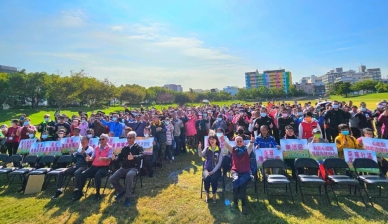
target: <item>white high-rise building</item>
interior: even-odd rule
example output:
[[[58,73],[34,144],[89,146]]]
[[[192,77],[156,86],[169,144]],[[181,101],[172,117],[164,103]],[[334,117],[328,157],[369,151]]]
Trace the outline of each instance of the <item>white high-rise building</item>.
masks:
[[[163,87],[163,88],[171,90],[178,92],[183,92],[182,86],[181,85],[171,84],[165,84]]]

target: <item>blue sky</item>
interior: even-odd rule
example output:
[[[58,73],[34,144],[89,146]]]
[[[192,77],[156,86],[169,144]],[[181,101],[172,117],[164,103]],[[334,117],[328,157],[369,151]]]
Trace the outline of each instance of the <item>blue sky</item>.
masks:
[[[184,90],[197,89],[222,88],[229,85],[245,87],[244,72],[257,70],[261,71],[282,68],[292,72],[294,82],[298,82],[302,76],[321,75],[336,67],[356,70],[361,63],[370,68],[380,67],[385,78],[388,74],[388,0],[343,0],[339,1],[329,0],[324,1],[306,0],[259,0],[219,1],[213,0],[181,1],[138,1],[118,0],[96,1],[92,0],[46,1],[37,0],[31,1],[3,0],[0,4],[0,64],[26,69],[28,72],[43,71],[65,75],[70,75],[70,70],[77,71],[84,69],[87,74],[102,79],[107,77],[115,84],[135,83],[146,87],[163,85],[169,83],[181,84]]]

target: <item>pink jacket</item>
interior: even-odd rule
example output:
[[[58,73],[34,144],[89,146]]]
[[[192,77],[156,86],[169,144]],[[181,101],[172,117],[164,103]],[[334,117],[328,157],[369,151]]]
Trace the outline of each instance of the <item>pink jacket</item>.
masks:
[[[388,116],[384,116],[384,113],[382,114],[378,117],[378,123],[379,121],[382,125],[381,129],[381,133],[383,137],[387,137],[388,135]]]
[[[197,132],[195,126],[196,120],[194,117],[191,119],[187,122],[186,122],[185,126],[186,130],[186,136],[193,136],[197,134]]]

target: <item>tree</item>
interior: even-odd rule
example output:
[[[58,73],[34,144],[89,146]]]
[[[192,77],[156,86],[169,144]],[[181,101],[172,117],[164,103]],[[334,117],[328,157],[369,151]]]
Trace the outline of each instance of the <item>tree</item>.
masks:
[[[28,96],[26,99],[27,101],[31,102],[31,106],[34,107],[38,107],[38,104],[42,102],[46,99],[49,86],[47,85],[48,83],[49,76],[47,73],[43,72],[38,72],[34,73],[31,73],[26,76],[26,87],[25,91],[27,92]]]
[[[368,92],[372,92],[376,91],[376,86],[378,83],[377,81],[371,80],[363,80],[365,81],[356,82],[356,83],[352,85],[352,90],[355,91],[360,91],[362,90]]]
[[[175,100],[174,98],[175,103],[177,103],[179,105],[183,105],[191,101],[190,100],[190,99],[187,93],[177,93],[175,96]]]
[[[341,95],[345,95],[346,98],[348,95],[348,93],[352,92],[351,85],[349,82],[344,82],[346,83],[343,83],[339,86],[338,91],[339,94]]]
[[[49,96],[48,98],[49,104],[57,106],[59,110],[64,106],[77,100],[78,98],[78,92],[79,90],[77,86],[73,81],[71,77],[61,77],[58,75],[51,75],[48,79],[48,90],[47,92]]]
[[[146,94],[146,89],[143,87],[139,86],[135,84],[133,85],[129,85],[127,84],[126,86],[122,86],[121,89],[119,97],[119,100],[122,102],[120,103],[127,102],[130,104],[138,104],[144,101]]]
[[[171,103],[174,99],[174,95],[167,93],[163,93],[159,95],[158,95],[156,99],[156,102],[159,103]]]
[[[244,88],[240,88],[235,96],[237,99],[241,100],[245,100],[250,98],[250,91]]]

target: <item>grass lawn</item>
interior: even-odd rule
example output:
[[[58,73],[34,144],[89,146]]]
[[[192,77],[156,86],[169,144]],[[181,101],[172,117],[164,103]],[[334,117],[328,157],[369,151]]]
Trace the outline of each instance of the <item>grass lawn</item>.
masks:
[[[237,212],[233,212],[225,205],[223,200],[219,199],[216,204],[211,203],[207,204],[200,198],[201,160],[197,155],[192,152],[177,157],[173,164],[165,164],[162,169],[157,169],[154,178],[144,177],[143,182],[143,189],[137,184],[135,201],[132,207],[126,209],[123,205],[123,198],[117,203],[113,197],[114,191],[108,186],[101,202],[97,203],[93,201],[94,187],[89,188],[86,198],[74,203],[70,200],[73,189],[70,182],[70,187],[58,200],[51,200],[51,196],[56,192],[54,181],[50,184],[47,190],[38,194],[24,195],[16,192],[20,185],[17,181],[8,186],[5,175],[0,177],[0,206],[2,210],[0,217],[0,223],[134,223],[385,223],[388,219],[388,204],[386,199],[376,203],[374,208],[370,207],[366,208],[357,198],[340,198],[340,206],[336,205],[331,194],[332,205],[329,205],[325,197],[306,197],[306,203],[302,203],[298,194],[296,198],[295,204],[281,197],[272,197],[270,203],[263,192],[263,183],[259,181],[259,199],[249,196],[249,215],[245,216]],[[232,200],[231,179],[227,180],[225,198]],[[252,184],[248,192],[252,192]],[[291,186],[295,189],[295,185]]]

